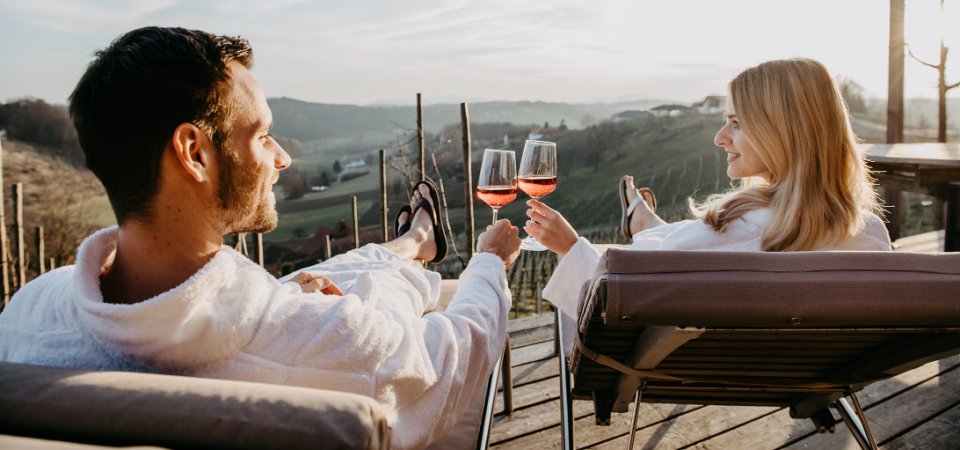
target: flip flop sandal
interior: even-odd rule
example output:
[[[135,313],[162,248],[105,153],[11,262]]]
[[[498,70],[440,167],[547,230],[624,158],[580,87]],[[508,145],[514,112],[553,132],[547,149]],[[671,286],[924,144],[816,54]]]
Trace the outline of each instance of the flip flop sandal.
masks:
[[[410,228],[413,216],[413,211],[409,205],[403,205],[397,213],[394,224],[395,237],[399,237],[406,233]],[[401,224],[401,216],[403,213],[407,213],[407,221]]]
[[[637,189],[637,196],[631,201],[627,201],[627,192],[626,175],[620,179],[620,201],[622,210],[621,223],[621,233],[627,240],[632,239],[633,235],[629,231],[630,220],[633,213],[640,202],[645,201],[645,194],[649,194],[649,198],[648,205],[654,213],[656,211],[657,203],[656,198],[652,190],[646,187]]]
[[[435,263],[439,263],[445,258],[447,251],[447,244],[445,234],[440,218],[442,214],[442,208],[438,194],[438,190],[432,182],[424,180],[417,183],[413,188],[414,193],[419,192],[419,186],[424,185],[428,187],[429,193],[433,205],[424,198],[420,196],[416,206],[413,210],[413,216],[421,208],[425,209],[431,219],[435,243],[437,250],[436,254],[431,262]]]

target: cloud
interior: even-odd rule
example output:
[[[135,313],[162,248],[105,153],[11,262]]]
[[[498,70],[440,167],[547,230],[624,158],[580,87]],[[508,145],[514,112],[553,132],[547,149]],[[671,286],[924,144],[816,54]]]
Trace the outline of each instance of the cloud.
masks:
[[[147,16],[176,4],[176,0],[106,0],[95,3],[66,0],[36,0],[32,1],[14,0],[0,0],[0,10],[17,16],[24,21],[67,33],[94,33],[105,27],[130,25]]]

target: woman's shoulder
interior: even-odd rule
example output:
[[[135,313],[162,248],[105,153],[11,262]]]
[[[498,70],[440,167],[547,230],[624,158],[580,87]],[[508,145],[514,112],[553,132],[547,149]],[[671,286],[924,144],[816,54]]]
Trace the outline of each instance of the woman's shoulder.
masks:
[[[861,210],[862,226],[857,233],[850,237],[840,245],[831,249],[838,250],[865,251],[888,251],[892,249],[890,238],[884,220],[874,212],[867,210]]]

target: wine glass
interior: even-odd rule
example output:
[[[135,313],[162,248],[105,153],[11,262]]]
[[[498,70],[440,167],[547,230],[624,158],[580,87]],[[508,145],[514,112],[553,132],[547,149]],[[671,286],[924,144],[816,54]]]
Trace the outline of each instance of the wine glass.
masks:
[[[497,221],[498,210],[502,207],[516,199],[517,195],[517,184],[515,152],[507,150],[485,149],[477,185],[477,197],[491,207],[493,211],[493,223]]]
[[[520,165],[518,178],[519,188],[532,198],[538,200],[554,191],[557,186],[557,173],[556,144],[552,142],[527,140],[525,144]],[[543,251],[547,248],[532,236],[528,236],[521,242],[521,249],[535,251]]]

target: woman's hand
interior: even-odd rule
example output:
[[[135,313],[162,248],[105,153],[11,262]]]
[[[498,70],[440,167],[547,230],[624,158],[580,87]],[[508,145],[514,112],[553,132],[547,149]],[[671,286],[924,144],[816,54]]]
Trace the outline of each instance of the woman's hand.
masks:
[[[578,235],[574,229],[559,212],[536,200],[530,199],[526,204],[531,208],[526,211],[527,216],[531,219],[526,222],[524,229],[528,234],[534,237],[550,250],[563,257],[577,241]]]
[[[290,280],[300,285],[303,293],[318,292],[328,295],[337,295],[341,296],[345,294],[326,276],[303,271],[301,271]]]

